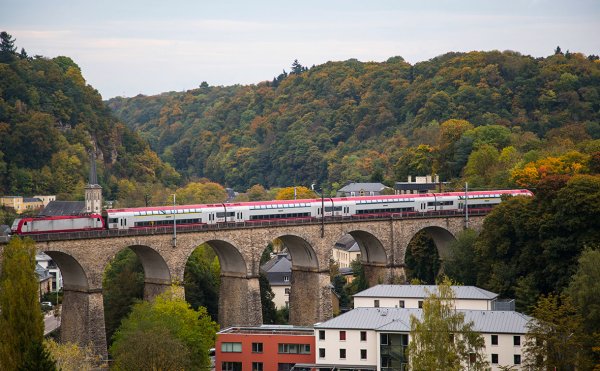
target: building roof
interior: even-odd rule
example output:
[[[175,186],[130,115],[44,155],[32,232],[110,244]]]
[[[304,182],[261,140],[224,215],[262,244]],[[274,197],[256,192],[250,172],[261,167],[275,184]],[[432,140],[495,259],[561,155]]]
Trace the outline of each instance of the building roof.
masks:
[[[338,192],[345,192],[343,193],[352,192],[360,192],[361,190],[367,192],[381,192],[384,188],[389,188],[381,183],[350,183],[338,190]]]
[[[42,200],[38,198],[23,198],[23,202],[27,202],[31,203],[32,202],[42,202]]]
[[[261,266],[261,271],[265,273],[270,285],[273,286],[291,285],[290,281],[292,264],[289,254],[285,253],[279,253],[266,263]],[[284,278],[287,277],[287,280]]]
[[[430,293],[437,293],[437,285],[377,285],[360,292],[354,295],[354,297],[379,298],[387,297],[392,298],[424,298],[430,295]],[[498,294],[473,286],[451,286],[455,295],[455,299],[486,300],[492,300],[497,298]]]
[[[36,264],[35,271],[38,276],[39,283],[40,282],[42,282],[48,280],[51,276],[48,270],[44,268],[38,264]]]
[[[51,216],[76,215],[80,214],[85,213],[86,209],[84,201],[51,201],[40,213],[40,215]]]
[[[360,248],[357,243],[351,235],[347,234],[343,236],[342,236],[336,243],[334,247],[338,249],[343,250],[349,252],[359,252]]]
[[[315,324],[315,329],[340,329],[373,330],[383,332],[410,332],[410,317],[412,315],[419,319],[422,317],[422,309],[396,308],[356,308],[330,320],[322,323]],[[523,334],[527,333],[527,324],[533,318],[517,312],[510,311],[469,310],[456,310],[464,314],[466,323],[473,321],[473,330],[482,333],[508,333]]]
[[[35,258],[36,262],[39,261],[48,261],[52,260],[52,258],[43,252],[39,252],[37,253]]]
[[[314,336],[314,331],[312,327],[307,327],[288,325],[263,325],[257,326],[250,326],[230,327],[222,330],[217,333],[222,334],[228,333],[235,334],[261,334],[274,335],[272,334],[289,335],[291,334],[296,335],[303,335]]]

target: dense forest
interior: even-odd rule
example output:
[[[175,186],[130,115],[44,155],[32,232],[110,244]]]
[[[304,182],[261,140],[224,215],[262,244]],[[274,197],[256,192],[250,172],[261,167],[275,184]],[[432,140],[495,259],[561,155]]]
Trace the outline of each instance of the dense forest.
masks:
[[[195,90],[108,100],[108,105],[126,125],[140,133],[161,158],[186,177],[206,177],[221,184],[244,190],[257,183],[266,187],[321,183],[327,190],[349,181],[382,180],[387,183],[406,179],[408,175],[440,174],[443,181],[468,180],[475,187],[533,186],[543,172],[571,174],[590,171],[589,166],[597,167],[600,147],[600,62],[597,57],[557,50],[547,58],[535,58],[508,51],[450,53],[413,65],[396,56],[382,63],[356,61],[330,62],[309,69],[294,61],[290,72],[256,85],[221,87],[203,83]]]
[[[72,200],[83,199],[83,187],[89,177],[90,153],[94,152],[98,164],[99,180],[103,188],[105,199],[117,198],[119,180],[128,179],[140,182],[151,182],[169,185],[179,181],[179,174],[169,165],[160,160],[140,136],[117,120],[105,106],[99,93],[85,81],[77,64],[69,58],[62,56],[50,59],[40,56],[29,56],[23,48],[18,53],[14,38],[2,31],[0,50],[0,194],[11,194],[30,196],[37,194],[56,194],[60,200]]]

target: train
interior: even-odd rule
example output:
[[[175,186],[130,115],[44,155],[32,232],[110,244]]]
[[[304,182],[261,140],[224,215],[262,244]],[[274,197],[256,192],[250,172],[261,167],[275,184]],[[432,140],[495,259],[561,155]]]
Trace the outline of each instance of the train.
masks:
[[[473,211],[488,210],[502,201],[503,196],[533,196],[532,192],[526,189],[504,190],[410,194],[309,199],[185,205],[108,209],[102,214],[93,214],[72,216],[36,217],[16,219],[11,228],[13,234],[22,235],[40,233],[70,232],[107,229],[111,230],[142,229],[179,226],[212,225],[226,223],[255,223],[267,221],[304,221],[339,218],[399,217],[433,213],[446,213],[463,212],[465,207]]]

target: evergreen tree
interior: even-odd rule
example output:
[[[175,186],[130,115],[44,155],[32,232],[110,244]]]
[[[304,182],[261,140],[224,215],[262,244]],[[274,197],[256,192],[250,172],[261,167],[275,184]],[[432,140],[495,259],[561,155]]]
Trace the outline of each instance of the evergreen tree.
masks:
[[[265,274],[261,272],[259,276],[260,291],[262,308],[263,324],[273,324],[278,323],[277,313],[277,309],[274,304],[273,300],[275,296],[272,290],[268,280]]]
[[[26,239],[13,238],[4,249],[2,270],[0,274],[0,334],[0,363],[3,369],[10,370],[20,369],[29,370],[38,369],[43,370],[54,369],[47,353],[43,347],[43,323],[42,314],[38,297],[38,282],[35,270],[35,246],[32,240]]]

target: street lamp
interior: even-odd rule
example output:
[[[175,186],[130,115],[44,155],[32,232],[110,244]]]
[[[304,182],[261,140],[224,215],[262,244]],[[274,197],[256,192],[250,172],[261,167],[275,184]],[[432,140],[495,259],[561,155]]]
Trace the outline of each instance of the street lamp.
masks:
[[[174,249],[177,245],[176,226],[176,195],[174,192],[173,197],[173,222],[174,226],[173,231],[172,246]]]

